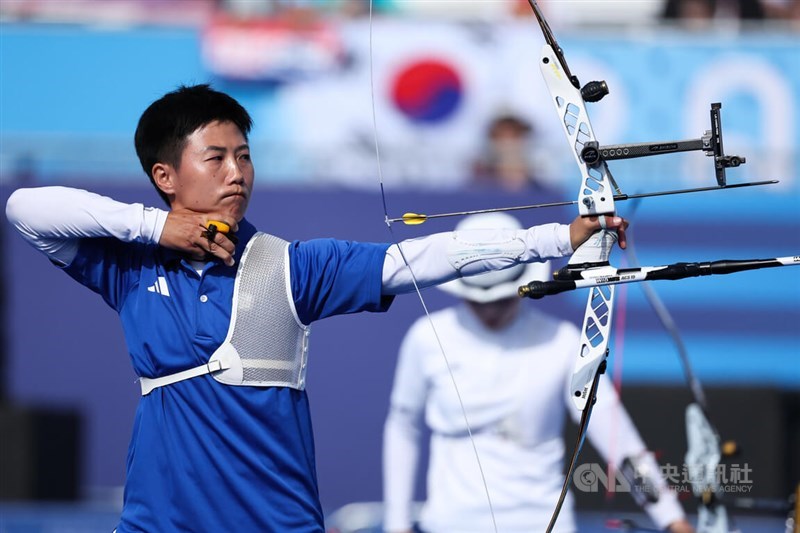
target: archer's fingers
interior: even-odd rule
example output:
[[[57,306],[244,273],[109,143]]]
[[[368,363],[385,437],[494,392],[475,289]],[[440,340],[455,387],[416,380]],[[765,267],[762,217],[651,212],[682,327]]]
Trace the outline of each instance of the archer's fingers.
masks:
[[[211,253],[213,247],[220,247],[225,250],[228,254],[232,255],[234,254],[237,241],[234,235],[221,232],[216,230],[216,226],[213,224],[209,224],[208,229],[204,232],[208,245],[208,249]]]
[[[620,229],[624,230],[628,227],[629,223],[626,219],[615,215],[604,215],[605,224],[605,228],[608,229],[618,230]],[[601,226],[598,217],[591,217],[590,220],[595,221],[596,219],[598,226],[598,230]]]
[[[630,223],[624,218],[617,216],[605,216],[606,229],[614,229],[617,233],[619,246],[624,250],[627,246],[626,230]]]
[[[621,226],[617,229],[618,241],[620,248],[624,249],[627,247],[627,243],[626,232],[627,224]]]
[[[208,229],[203,228],[200,239],[197,241],[197,245],[206,253],[219,258],[228,266],[232,266],[234,263],[233,255],[235,251],[235,244],[224,234],[217,231],[215,225],[210,225]]]

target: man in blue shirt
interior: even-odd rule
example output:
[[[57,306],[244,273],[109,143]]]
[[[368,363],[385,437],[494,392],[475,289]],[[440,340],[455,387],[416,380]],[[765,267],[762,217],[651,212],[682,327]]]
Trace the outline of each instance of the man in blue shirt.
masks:
[[[20,189],[9,198],[6,215],[21,235],[77,281],[99,294],[120,316],[133,368],[142,379],[143,396],[137,410],[128,456],[124,505],[117,533],[186,531],[319,532],[324,530],[316,476],[312,428],[304,381],[310,323],[329,316],[366,311],[386,311],[395,295],[413,290],[413,280],[397,246],[326,239],[289,243],[259,232],[244,217],[255,180],[247,138],[253,122],[236,100],[205,85],[179,88],[156,101],[142,114],[135,136],[136,150],[145,172],[170,208],[166,211],[137,204],[125,204],[82,190],[60,187]],[[440,234],[401,243],[421,287],[488,270],[568,255],[600,226],[596,219],[578,218],[570,225],[549,224],[524,230],[467,234]],[[607,226],[619,229],[623,246],[626,221],[608,216]],[[208,231],[211,221],[231,231]]]

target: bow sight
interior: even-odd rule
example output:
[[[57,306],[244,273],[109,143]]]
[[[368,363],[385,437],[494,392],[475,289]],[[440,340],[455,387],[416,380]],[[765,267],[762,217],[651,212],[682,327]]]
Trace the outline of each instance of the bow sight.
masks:
[[[667,141],[651,143],[638,143],[601,146],[595,141],[590,141],[585,144],[580,154],[582,160],[591,168],[597,168],[604,161],[645,157],[679,152],[696,151],[703,151],[708,156],[713,156],[717,183],[719,187],[727,186],[725,168],[737,167],[746,162],[745,157],[724,154],[722,134],[721,115],[722,103],[712,103],[710,111],[711,129],[706,131],[700,138],[696,139],[677,141]],[[581,91],[586,101],[595,102],[600,100],[608,91],[606,82],[589,82]],[[590,86],[602,86],[604,93],[595,100],[587,100],[585,94]]]

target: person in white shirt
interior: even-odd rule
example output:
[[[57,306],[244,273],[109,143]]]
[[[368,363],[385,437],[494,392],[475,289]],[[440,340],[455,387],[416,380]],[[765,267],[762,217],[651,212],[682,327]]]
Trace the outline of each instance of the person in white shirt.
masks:
[[[562,435],[567,415],[577,422],[580,414],[569,399],[569,382],[580,335],[576,326],[524,305],[516,293],[518,286],[533,279],[548,280],[551,270],[547,263],[532,263],[449,282],[438,287],[464,300],[461,304],[431,314],[436,334],[424,316],[412,325],[401,345],[385,429],[383,449],[384,530],[388,532],[411,532],[415,526],[427,533],[482,533],[495,530],[483,482],[457,394],[436,337],[438,332],[468,417],[492,503],[497,530],[504,533],[545,531],[564,482],[565,444]],[[627,459],[640,471],[649,471],[648,481],[655,489],[643,507],[655,524],[674,533],[694,532],[674,494],[669,489],[609,380],[603,375],[587,436],[605,460],[619,466]],[[423,423],[431,430],[430,453],[427,477],[427,501],[422,505],[417,526],[414,522],[413,497]],[[516,219],[500,212],[465,218],[455,232],[478,229],[522,227]],[[556,525],[556,531],[577,531],[572,498],[569,494]]]

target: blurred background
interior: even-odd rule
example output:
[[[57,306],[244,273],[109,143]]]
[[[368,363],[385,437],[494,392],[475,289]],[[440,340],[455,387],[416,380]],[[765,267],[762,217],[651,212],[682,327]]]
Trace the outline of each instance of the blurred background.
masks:
[[[372,23],[367,0],[4,0],[0,5],[0,179],[3,202],[15,188],[58,184],[90,189],[122,201],[161,204],[135,157],[132,137],[139,115],[152,101],[181,84],[207,83],[236,97],[252,114],[256,124],[250,140],[258,180],[248,216],[260,228],[290,240],[320,237],[388,241],[380,190],[385,185],[389,217],[408,211],[431,213],[575,199],[577,173],[537,66],[543,36],[525,0],[374,0]],[[540,2],[573,71],[583,81],[606,79],[611,94],[589,109],[597,138],[604,144],[697,139],[710,127],[709,104],[720,101],[726,153],[745,156],[748,164],[728,171],[729,184],[776,178],[777,185],[619,203],[619,213],[632,219],[639,260],[644,264],[800,255],[800,152],[800,2],[796,0],[727,0],[553,1]],[[111,531],[119,512],[127,446],[139,392],[116,317],[98,298],[59,273],[4,224],[0,232],[5,258],[0,269],[0,532]],[[708,393],[711,415],[724,439],[738,440],[742,451],[730,461],[752,467],[753,497],[785,498],[800,481],[800,272],[785,268],[656,285],[684,336],[692,362]],[[422,311],[416,296],[399,297],[389,314],[337,317],[315,325],[308,389],[313,408],[321,498],[327,514],[354,502],[381,501],[381,435],[400,338]],[[622,398],[651,448],[666,462],[681,464],[686,449],[683,410],[690,399],[676,350],[636,286],[620,291],[622,316],[616,327],[609,369],[622,386]],[[693,153],[610,163],[622,191],[629,193],[715,185],[712,159]],[[577,494],[585,524],[634,510],[627,495]],[[585,293],[531,303],[577,323],[583,315]],[[520,213],[525,224],[572,220],[575,210],[571,207]],[[398,240],[451,229],[456,221],[444,219],[416,227],[393,226]],[[432,289],[424,295],[431,310],[453,304],[453,298]],[[752,532],[784,523],[779,516],[756,524]]]

